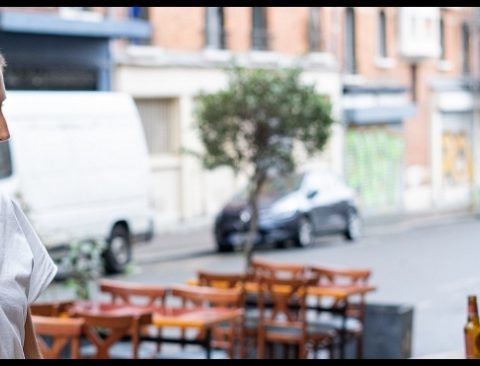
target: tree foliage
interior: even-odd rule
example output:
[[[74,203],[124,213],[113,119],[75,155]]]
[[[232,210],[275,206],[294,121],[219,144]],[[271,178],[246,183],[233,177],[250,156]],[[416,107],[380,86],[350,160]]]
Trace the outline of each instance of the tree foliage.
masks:
[[[199,133],[205,150],[201,155],[203,165],[210,169],[222,166],[229,166],[237,172],[241,171],[247,174],[250,183],[249,192],[249,202],[252,213],[250,229],[250,238],[246,245],[247,259],[251,258],[257,223],[257,211],[256,202],[258,194],[265,179],[271,171],[282,174],[294,170],[297,163],[294,158],[294,148],[299,142],[310,156],[323,148],[328,139],[333,121],[331,114],[331,104],[327,98],[317,93],[313,84],[307,85],[301,81],[301,70],[297,68],[268,70],[264,69],[248,69],[234,66],[230,72],[229,82],[226,89],[208,94],[199,94],[196,113]]]

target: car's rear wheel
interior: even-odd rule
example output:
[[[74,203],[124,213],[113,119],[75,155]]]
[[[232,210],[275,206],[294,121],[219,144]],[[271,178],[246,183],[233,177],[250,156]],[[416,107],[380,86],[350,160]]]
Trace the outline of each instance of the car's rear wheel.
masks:
[[[304,216],[299,219],[295,241],[295,245],[299,247],[308,247],[313,243],[314,239],[314,235],[313,226],[310,219]]]
[[[347,240],[351,241],[355,241],[360,238],[360,237],[362,233],[362,226],[361,219],[357,212],[352,210],[348,213],[347,220],[347,227],[345,232],[345,236]]]

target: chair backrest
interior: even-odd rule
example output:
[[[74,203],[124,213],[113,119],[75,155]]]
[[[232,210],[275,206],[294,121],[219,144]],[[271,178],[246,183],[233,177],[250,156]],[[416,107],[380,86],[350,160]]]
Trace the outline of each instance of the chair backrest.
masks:
[[[170,292],[171,296],[181,299],[182,306],[209,307],[231,307],[238,308],[243,306],[243,294],[242,290],[237,288],[227,289],[200,286],[179,285],[171,287]]]
[[[273,325],[275,326],[305,328],[306,304],[306,292],[307,284],[305,279],[287,278],[278,278],[266,275],[259,276],[259,294],[258,298],[259,320],[259,324],[260,328],[266,325]]]
[[[111,295],[112,303],[121,302],[128,304],[134,304],[134,299],[139,299],[146,300],[145,305],[151,306],[154,305],[160,305],[164,304],[167,292],[167,288],[161,286],[151,285],[121,281],[103,279],[99,281],[99,287],[101,292],[108,293]]]
[[[114,344],[125,336],[127,336],[134,325],[134,315],[94,315],[87,313],[83,313],[80,311],[76,311],[75,316],[83,319],[84,321],[83,331],[88,340],[96,347],[96,353],[92,358],[101,359],[106,359],[110,358],[109,350]]]
[[[358,268],[334,267],[317,265],[309,267],[309,276],[319,285],[367,285],[371,275],[371,270],[366,268]],[[363,319],[365,315],[366,302],[365,301],[365,294],[356,295],[357,303],[349,301],[349,306],[347,310],[348,315],[359,319]],[[331,306],[339,306],[340,301],[335,301]],[[322,301],[319,297],[318,302]]]
[[[205,286],[219,288],[243,288],[244,283],[247,275],[240,273],[228,273],[212,272],[203,270],[199,270],[197,273],[198,282],[200,286]]]
[[[70,346],[71,352],[70,356],[73,360],[79,358],[80,354],[80,340],[84,323],[84,320],[80,318],[62,318],[51,316],[46,316],[32,315],[32,320],[40,350],[44,358],[49,359],[57,359],[61,358],[61,353],[65,346],[70,342]],[[51,345],[50,346],[45,342],[44,337],[48,337],[52,339]]]
[[[56,317],[61,315],[62,313],[66,313],[71,306],[73,305],[74,301],[72,300],[65,301],[61,301],[47,302],[35,303],[30,306],[31,313],[32,315],[45,316]]]
[[[353,285],[356,284],[366,284],[369,279],[371,274],[371,270],[366,268],[354,268],[336,267],[332,267],[316,265],[309,267],[309,272],[312,277],[316,278],[319,284],[339,284],[344,283]]]
[[[293,263],[278,262],[262,260],[255,258],[253,258],[249,270],[249,275],[250,279],[254,279],[263,276],[273,277],[278,278],[283,278],[304,279],[306,272],[306,268],[305,264]]]

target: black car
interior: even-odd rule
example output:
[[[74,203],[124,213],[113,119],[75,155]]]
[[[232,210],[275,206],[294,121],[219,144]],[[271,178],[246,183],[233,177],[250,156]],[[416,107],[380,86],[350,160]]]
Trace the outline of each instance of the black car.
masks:
[[[361,221],[354,191],[333,175],[325,171],[313,170],[307,170],[303,172],[269,178],[264,185],[260,193],[258,203],[259,208],[258,231],[255,245],[266,244],[282,244],[292,240],[296,246],[303,247],[309,246],[313,242],[316,235],[323,234],[341,233],[349,240],[356,240],[361,234]],[[214,233],[218,252],[230,251],[244,244],[248,230],[251,217],[251,213],[248,208],[246,194],[240,193],[227,203],[217,216],[215,222]]]

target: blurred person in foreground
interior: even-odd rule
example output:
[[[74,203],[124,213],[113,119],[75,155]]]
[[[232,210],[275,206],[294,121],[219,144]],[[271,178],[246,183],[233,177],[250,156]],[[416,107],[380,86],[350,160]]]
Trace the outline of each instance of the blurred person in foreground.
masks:
[[[48,254],[46,249],[35,232],[24,213],[15,201],[0,192],[0,358],[7,359],[42,358],[37,341],[29,307],[47,287],[53,279],[57,271],[57,268]],[[6,92],[3,79],[3,71],[6,65],[4,58],[0,53],[0,145],[9,139],[10,135],[7,123],[2,111],[2,106],[6,99]]]

